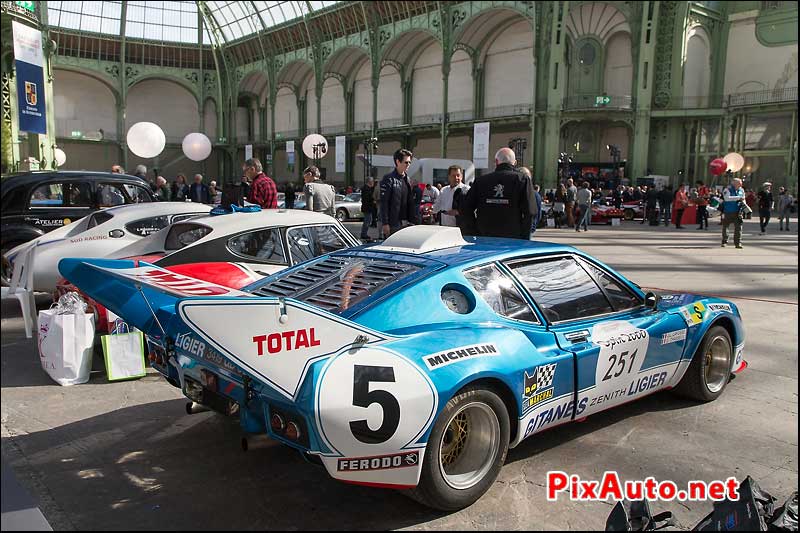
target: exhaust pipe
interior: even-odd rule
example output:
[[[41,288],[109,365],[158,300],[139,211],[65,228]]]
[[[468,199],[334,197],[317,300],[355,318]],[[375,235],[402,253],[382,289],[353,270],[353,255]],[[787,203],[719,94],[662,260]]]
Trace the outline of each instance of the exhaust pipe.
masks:
[[[241,442],[242,450],[245,451],[258,449],[266,447],[271,443],[271,439],[266,435],[262,434],[253,434],[242,437]]]
[[[186,405],[186,413],[190,415],[208,411],[211,409],[201,404],[194,402],[188,402]]]

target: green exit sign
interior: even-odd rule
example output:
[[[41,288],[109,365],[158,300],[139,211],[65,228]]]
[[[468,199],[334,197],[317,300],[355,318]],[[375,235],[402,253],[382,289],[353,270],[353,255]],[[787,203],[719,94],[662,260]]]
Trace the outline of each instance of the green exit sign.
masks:
[[[26,1],[18,0],[14,2],[18,6],[24,9],[33,13],[35,10],[34,2],[32,1]]]
[[[602,105],[606,105],[610,103],[611,99],[609,96],[596,96],[596,98],[595,105],[598,106]]]

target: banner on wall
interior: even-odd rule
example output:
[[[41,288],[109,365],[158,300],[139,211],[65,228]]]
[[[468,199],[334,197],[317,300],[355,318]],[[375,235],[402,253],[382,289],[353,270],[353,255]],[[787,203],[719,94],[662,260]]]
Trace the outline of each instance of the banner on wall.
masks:
[[[346,171],[346,136],[336,136],[335,141],[335,147],[336,153],[335,157],[336,161],[336,173],[342,173]]]
[[[17,84],[19,130],[34,133],[47,134],[45,95],[45,90],[43,74],[42,32],[12,20],[13,41]]]
[[[489,147],[490,123],[486,122],[482,123],[474,123],[473,144],[473,162],[476,169],[485,169],[489,168]]]
[[[252,159],[253,155],[253,146],[252,144],[249,144],[245,145],[245,160],[247,160]]]
[[[286,141],[287,163],[287,170],[290,172],[294,172],[295,158],[295,152],[294,141]]]

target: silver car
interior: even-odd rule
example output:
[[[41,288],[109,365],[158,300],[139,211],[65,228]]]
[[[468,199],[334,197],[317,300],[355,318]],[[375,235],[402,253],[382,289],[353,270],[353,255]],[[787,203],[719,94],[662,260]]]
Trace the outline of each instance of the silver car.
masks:
[[[345,195],[337,194],[335,202],[335,216],[340,222],[355,219],[363,219],[364,215],[361,210],[361,192]]]

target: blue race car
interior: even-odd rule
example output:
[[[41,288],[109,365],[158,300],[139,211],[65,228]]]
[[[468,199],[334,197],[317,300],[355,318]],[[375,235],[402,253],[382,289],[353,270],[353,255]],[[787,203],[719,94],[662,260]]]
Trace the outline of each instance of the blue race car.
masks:
[[[321,463],[334,478],[351,483],[400,489],[424,504],[442,510],[458,510],[476,501],[495,481],[509,448],[548,428],[588,416],[663,389],[672,389],[702,402],[717,399],[733,374],[747,367],[742,358],[744,331],[736,305],[723,299],[646,293],[604,264],[569,246],[501,239],[462,238],[459,229],[417,225],[394,234],[379,245],[341,250],[303,263],[236,291],[132,261],[62,259],[59,269],[76,286],[148,335],[152,364],[197,404],[237,417],[246,433],[264,434],[297,449],[310,461]]]

